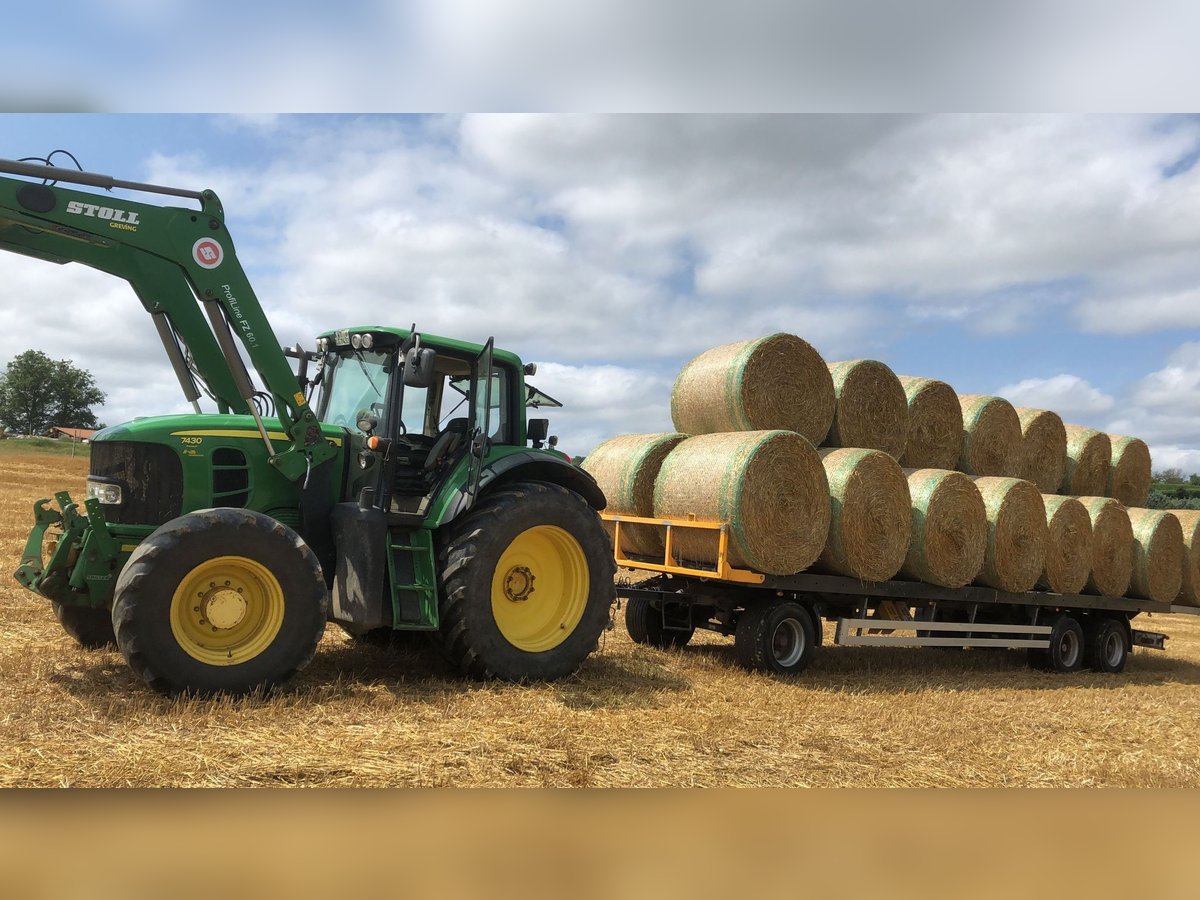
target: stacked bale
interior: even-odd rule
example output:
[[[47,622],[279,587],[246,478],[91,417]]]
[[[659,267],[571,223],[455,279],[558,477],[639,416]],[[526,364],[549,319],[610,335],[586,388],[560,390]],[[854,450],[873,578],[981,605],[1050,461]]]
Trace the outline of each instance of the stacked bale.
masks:
[[[1043,571],[1047,530],[1045,509],[1040,492],[1030,482],[1014,478],[994,477],[975,477],[974,481],[983,499],[987,518],[988,530],[983,566],[976,579],[976,583],[1015,593],[1028,591],[1035,586]]]
[[[1032,482],[1045,494],[1054,494],[1059,490],[1064,477],[1066,457],[1066,431],[1061,418],[1055,413],[1045,410],[1015,407],[1023,434],[1017,469],[1018,477]]]
[[[1170,512],[1181,524],[1184,547],[1183,573],[1181,590],[1176,602],[1191,606],[1200,606],[1200,511],[1192,510],[1178,510]]]
[[[967,394],[959,397],[963,423],[963,441],[957,468],[970,475],[981,476],[1010,477],[1016,473],[1022,441],[1021,423],[1014,407],[1002,398],[986,395]]]
[[[1116,597],[1123,597],[1128,590],[1132,574],[1133,554],[1133,534],[1129,516],[1124,506],[1114,499],[1102,497],[1078,497],[1088,512],[1092,525],[1092,550],[1091,571],[1085,588],[1086,592]]]
[[[898,460],[905,450],[908,426],[908,403],[904,388],[890,368],[876,360],[852,360],[830,364],[829,369],[833,382],[836,401],[835,414],[825,443],[834,447],[876,449],[887,453]]]
[[[1148,447],[1142,440],[1128,436],[1110,435],[1111,459],[1105,493],[1128,507],[1144,507],[1147,501],[1151,482],[1151,459]]]
[[[1084,590],[1091,572],[1092,544],[1092,525],[1088,511],[1078,499],[1063,496],[1043,494],[1047,524],[1046,557],[1039,584],[1056,593],[1063,594],[1078,594]]]
[[[912,527],[912,514],[908,483],[898,463],[883,451],[850,448],[819,450],[829,486],[831,515],[828,539],[819,559],[819,566],[827,571],[875,582],[889,580],[898,572],[907,555]]]
[[[1128,510],[1133,536],[1133,564],[1129,596],[1162,603],[1172,603],[1179,595],[1182,585],[1184,561],[1184,544],[1180,520],[1166,511],[1134,508]]]
[[[682,433],[620,435],[605,442],[588,454],[582,467],[594,477],[607,498],[607,512],[642,517],[653,517],[654,486],[662,463],[671,450],[687,437]],[[662,528],[638,524],[621,524],[621,549],[624,553],[659,556],[664,552]],[[615,528],[612,523],[605,521],[604,525],[612,539]]]
[[[825,362],[809,344],[793,334],[779,333],[757,339],[728,344],[705,351],[684,366],[674,384],[671,401],[673,423],[678,432],[694,435],[723,432],[782,429],[797,432],[815,445],[824,441],[834,416],[833,382]]]
[[[912,533],[909,550],[900,571],[904,577],[949,588],[959,588],[971,582],[983,567],[988,532],[987,516],[983,500],[974,482],[963,473],[937,469],[905,469],[912,505]]]
[[[1111,445],[1107,435],[1093,429],[1075,425],[1066,425],[1067,443],[1066,463],[1060,493],[1075,496],[1100,496],[1106,493],[1111,456]]]
[[[962,414],[957,395],[951,386],[935,379],[901,376],[899,380],[904,390],[908,406],[908,423],[907,442],[900,463],[907,468],[947,470],[955,466],[960,455],[963,439]]]
[[[810,566],[822,552],[829,532],[830,514],[828,483],[820,457],[810,443],[794,432],[774,430],[700,435],[683,440],[667,456],[660,469],[654,492],[654,516],[678,518],[694,517],[730,523],[728,555],[732,564],[770,574],[792,574]],[[677,529],[672,542],[681,560],[711,563],[717,561],[718,533],[693,529]]]

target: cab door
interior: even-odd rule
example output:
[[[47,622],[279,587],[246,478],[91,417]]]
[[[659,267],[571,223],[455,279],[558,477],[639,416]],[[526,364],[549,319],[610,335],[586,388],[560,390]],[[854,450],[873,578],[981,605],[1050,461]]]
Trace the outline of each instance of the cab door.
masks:
[[[485,460],[490,449],[491,419],[493,375],[493,353],[494,337],[490,337],[476,359],[474,365],[473,379],[470,396],[471,409],[470,456],[467,485],[468,507],[474,504],[477,494]]]

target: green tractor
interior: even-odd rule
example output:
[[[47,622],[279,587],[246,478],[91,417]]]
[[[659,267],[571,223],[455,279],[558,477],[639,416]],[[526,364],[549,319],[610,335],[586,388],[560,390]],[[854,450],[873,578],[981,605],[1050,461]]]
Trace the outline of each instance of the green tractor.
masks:
[[[193,414],[139,418],[95,434],[83,508],[64,491],[35,505],[35,524],[14,577],[50,602],[65,630],[87,648],[114,643],[145,683],[165,693],[246,692],[280,685],[310,662],[329,620],[361,640],[382,634],[428,633],[466,676],[515,680],[559,678],[576,670],[597,643],[614,603],[613,552],[597,515],[606,500],[592,477],[544,446],[549,421],[526,418],[526,409],[562,405],[524,380],[536,370],[507,351],[402,328],[368,325],[325,331],[312,349],[281,348],[238,260],[216,194],[115,180],[108,176],[0,159],[0,191],[0,248],[51,262],[83,264],[126,280],[152,319]],[[199,209],[144,204],[63,188],[61,182],[172,195],[197,201]],[[253,384],[241,351],[258,373],[263,389]],[[217,409],[202,413],[202,393]]]

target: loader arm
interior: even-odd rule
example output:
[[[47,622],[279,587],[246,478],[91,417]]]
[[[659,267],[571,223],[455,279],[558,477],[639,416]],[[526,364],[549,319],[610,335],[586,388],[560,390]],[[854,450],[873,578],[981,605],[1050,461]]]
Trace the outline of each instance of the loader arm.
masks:
[[[221,412],[246,410],[255,418],[274,467],[291,480],[302,480],[312,468],[335,455],[336,450],[321,437],[317,420],[240,263],[217,194],[120,181],[101,175],[0,159],[0,172],[46,180],[168,194],[198,200],[200,209],[153,205],[0,175],[0,249],[59,264],[77,262],[126,280],[154,321],[186,398],[195,405],[200,395],[184,355],[185,348]],[[273,447],[253,399],[256,392],[232,336],[236,336],[269,394],[291,445]]]

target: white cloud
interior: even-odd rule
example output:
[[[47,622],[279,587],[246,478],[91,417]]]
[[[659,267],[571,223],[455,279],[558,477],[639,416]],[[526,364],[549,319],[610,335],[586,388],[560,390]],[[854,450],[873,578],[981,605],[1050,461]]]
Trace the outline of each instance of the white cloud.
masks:
[[[1017,406],[1053,410],[1068,420],[1077,417],[1090,417],[1112,410],[1115,404],[1114,398],[1090,385],[1086,380],[1070,374],[1060,374],[1047,378],[1034,378],[1003,386],[995,392]]]
[[[1119,334],[1136,334],[1182,327],[1191,328],[1200,327],[1200,288],[1193,287],[1164,293],[1146,293],[1130,296],[1100,297],[1083,300],[1078,307],[1078,315],[1082,327],[1089,332]]]

